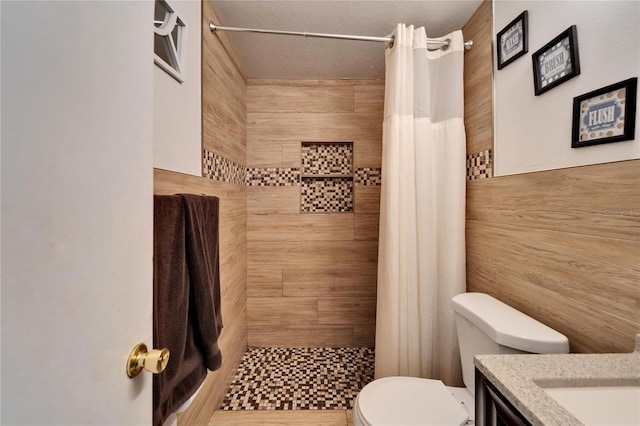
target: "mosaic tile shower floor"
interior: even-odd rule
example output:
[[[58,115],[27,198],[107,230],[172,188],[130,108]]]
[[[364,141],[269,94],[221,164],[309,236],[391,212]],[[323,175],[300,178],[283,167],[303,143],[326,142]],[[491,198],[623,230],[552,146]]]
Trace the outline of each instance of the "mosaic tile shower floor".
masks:
[[[357,395],[362,388],[374,378],[374,350],[370,348],[249,348],[242,360],[219,410],[339,410],[352,409]]]

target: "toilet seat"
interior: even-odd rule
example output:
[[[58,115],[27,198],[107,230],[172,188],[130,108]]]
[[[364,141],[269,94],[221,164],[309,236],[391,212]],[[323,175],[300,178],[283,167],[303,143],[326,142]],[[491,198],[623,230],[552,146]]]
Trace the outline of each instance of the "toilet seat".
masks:
[[[354,419],[366,426],[397,425],[432,425],[436,426],[451,425],[459,426],[465,424],[468,417],[468,413],[441,381],[409,377],[389,377],[375,380],[364,387],[357,398],[354,413]]]

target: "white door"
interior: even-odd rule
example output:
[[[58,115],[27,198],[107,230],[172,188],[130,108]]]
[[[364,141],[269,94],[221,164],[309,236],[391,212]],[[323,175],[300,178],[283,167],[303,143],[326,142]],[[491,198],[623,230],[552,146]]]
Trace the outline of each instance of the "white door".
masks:
[[[133,380],[125,376],[125,361],[131,348],[139,342],[152,343],[152,224],[153,2],[56,2],[1,2],[1,258],[1,424],[6,425],[151,425],[151,376],[145,372]]]

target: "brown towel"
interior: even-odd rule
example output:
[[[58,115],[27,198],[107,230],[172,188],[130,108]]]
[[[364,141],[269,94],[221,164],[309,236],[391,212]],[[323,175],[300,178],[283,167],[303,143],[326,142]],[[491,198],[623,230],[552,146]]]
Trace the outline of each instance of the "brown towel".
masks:
[[[219,201],[217,197],[188,194],[180,194],[184,201],[185,217],[186,249],[189,273],[193,295],[192,299],[195,312],[194,334],[203,354],[206,368],[213,371],[221,367],[221,355],[217,342],[218,338],[223,326],[220,305],[219,231]]]
[[[153,425],[161,426],[169,415],[193,395],[205,379],[207,372],[203,354],[211,355],[202,349],[204,340],[201,336],[200,326],[203,309],[197,307],[197,299],[202,299],[203,288],[206,284],[192,278],[188,266],[193,263],[197,265],[208,262],[188,260],[186,245],[187,239],[185,231],[185,203],[182,196],[154,196],[154,336],[153,347],[158,348],[167,347],[170,351],[170,359],[165,371],[153,376]],[[215,214],[211,213],[216,226],[207,224],[204,229],[211,229],[211,239],[215,238],[216,256],[217,260],[217,225],[218,221],[216,208]],[[215,317],[211,311],[208,318],[208,327],[220,334]],[[217,303],[219,308],[219,279],[218,292],[210,291],[211,296],[217,295]],[[217,268],[218,262],[211,261],[211,266]],[[194,277],[201,276],[202,272],[195,271]],[[220,355],[218,350],[217,365],[220,366]],[[212,301],[204,304],[216,306]]]

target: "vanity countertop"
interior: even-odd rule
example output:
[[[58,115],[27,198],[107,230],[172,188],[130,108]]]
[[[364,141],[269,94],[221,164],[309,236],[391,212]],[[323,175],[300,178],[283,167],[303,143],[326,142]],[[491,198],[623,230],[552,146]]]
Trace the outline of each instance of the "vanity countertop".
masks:
[[[564,426],[581,425],[583,424],[545,392],[543,388],[583,386],[623,386],[640,384],[640,335],[636,335],[636,352],[619,354],[585,354],[513,355],[479,355],[475,357],[475,364],[478,369],[511,403],[533,426]]]

